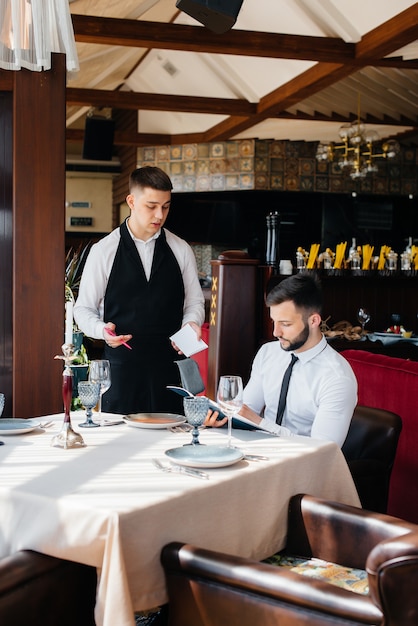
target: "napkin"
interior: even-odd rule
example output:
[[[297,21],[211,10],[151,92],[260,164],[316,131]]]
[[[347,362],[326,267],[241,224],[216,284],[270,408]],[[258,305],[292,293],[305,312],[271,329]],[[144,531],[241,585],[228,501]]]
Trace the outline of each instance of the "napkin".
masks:
[[[202,339],[198,339],[196,333],[190,325],[186,324],[183,328],[171,336],[170,338],[178,347],[183,353],[187,357],[197,353],[204,350],[208,348],[208,346]]]

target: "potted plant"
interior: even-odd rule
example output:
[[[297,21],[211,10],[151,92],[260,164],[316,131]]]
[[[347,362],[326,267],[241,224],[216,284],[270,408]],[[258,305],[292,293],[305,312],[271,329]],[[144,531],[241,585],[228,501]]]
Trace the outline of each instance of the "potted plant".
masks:
[[[84,265],[91,243],[91,241],[85,245],[81,244],[76,249],[70,248],[66,256],[65,271],[65,302],[72,301],[74,304],[77,298],[79,286]],[[71,367],[73,372],[73,387],[72,410],[78,410],[81,406],[77,391],[79,380],[87,380],[89,361],[87,352],[83,342],[84,335],[73,321],[73,327],[72,342],[74,346],[74,359]]]

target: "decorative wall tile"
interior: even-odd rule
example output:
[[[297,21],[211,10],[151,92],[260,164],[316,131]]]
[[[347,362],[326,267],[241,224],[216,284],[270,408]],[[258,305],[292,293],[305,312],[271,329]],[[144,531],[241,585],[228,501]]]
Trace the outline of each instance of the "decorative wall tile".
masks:
[[[267,174],[261,173],[256,173],[255,176],[255,189],[268,189],[269,178]]]
[[[157,161],[168,161],[170,158],[170,151],[169,146],[161,146],[156,148],[156,157]]]
[[[224,190],[225,188],[225,176],[222,174],[218,174],[214,175],[211,175],[210,180],[210,185],[211,189],[215,191]]]
[[[185,161],[184,164],[184,174],[190,176],[194,176],[196,173],[196,161]]]
[[[149,148],[144,148],[143,155],[143,160],[147,162],[154,161],[155,159],[155,148],[151,147],[147,147]]]
[[[285,167],[285,159],[281,158],[271,158],[270,163],[270,171],[273,173],[279,172],[283,172]]]
[[[299,172],[299,160],[296,158],[290,158],[285,160],[285,170],[287,174],[292,175],[297,175]]]
[[[176,145],[174,146],[170,146],[170,156],[171,160],[181,160],[182,158],[182,145]]]
[[[198,160],[197,163],[197,174],[200,175],[208,175],[210,171],[209,167],[210,163],[209,159],[204,159],[206,160]]]
[[[378,178],[374,178],[373,181],[373,192],[376,193],[387,193],[388,189],[388,179],[386,178],[380,177]]]
[[[268,157],[256,157],[255,160],[255,168],[254,166],[255,172],[268,172],[269,170],[269,161]]]
[[[255,144],[254,140],[243,140],[239,142],[239,152],[240,156],[245,157],[247,157],[254,156],[255,148]]]
[[[237,174],[226,174],[225,179],[226,190],[230,190],[239,189],[239,175]]]
[[[206,143],[201,143],[197,144],[197,154],[198,158],[209,158],[209,154],[210,150],[209,151],[210,144]]]
[[[331,193],[349,193],[353,191],[360,191],[377,194],[416,194],[418,187],[418,151],[414,148],[402,148],[400,159],[394,162],[381,160],[377,161],[378,171],[364,179],[352,180],[348,171],[342,171],[337,162],[317,161],[315,157],[317,142],[298,142],[263,140],[231,140],[233,141],[167,146],[138,147],[138,166],[158,165],[171,177],[175,191],[194,191],[246,189],[261,189],[326,192]]]
[[[196,186],[196,190],[199,191],[206,191],[210,189],[210,177],[207,175],[198,175],[197,177]]]
[[[335,177],[330,177],[329,182],[330,182],[329,189],[332,192],[342,192],[344,189],[344,182],[342,177],[337,177],[333,176]]]
[[[173,191],[177,191],[178,192],[183,191],[183,177],[181,176],[172,176],[171,179],[173,186]]]
[[[283,190],[284,188],[284,175],[282,174],[272,174],[270,178],[270,185],[271,189],[278,190]]]
[[[314,174],[315,168],[315,159],[300,159],[299,164],[299,174],[303,176],[311,176]]]
[[[210,144],[210,150],[209,154],[211,158],[221,158],[225,156],[225,147],[224,143],[220,142],[216,142],[218,143],[214,143]]]
[[[360,188],[362,192],[368,193],[372,191],[372,179],[370,178],[365,178],[360,180]]]
[[[285,141],[273,141],[270,146],[270,156],[275,157],[284,157],[286,153],[285,146]]]
[[[317,191],[328,191],[329,189],[329,178],[324,176],[316,176],[315,181],[316,192]]]
[[[296,191],[300,189],[300,180],[298,176],[290,175],[286,175],[285,180],[285,189],[289,191]]]
[[[239,167],[239,158],[235,157],[231,157],[233,158],[227,158],[226,161],[226,172],[238,172],[240,168]]]
[[[187,192],[191,192],[196,190],[196,177],[194,176],[184,176],[183,179],[183,191]]]
[[[241,158],[239,163],[239,167],[240,171],[245,172],[250,172],[254,171],[254,162],[253,158]]]
[[[211,174],[221,174],[225,172],[226,170],[226,163],[225,159],[211,159],[210,162],[209,169]]]
[[[401,193],[406,194],[415,194],[417,191],[417,181],[412,179],[409,180],[405,179],[406,180],[402,180],[401,187]]]
[[[171,163],[171,173],[173,176],[177,176],[182,174],[183,172],[183,163],[180,161],[177,162],[175,161]]]
[[[252,174],[240,174],[240,188],[243,189],[253,189],[254,187],[254,175]]]
[[[300,179],[300,190],[303,191],[313,191],[314,189],[314,177],[312,176],[301,176]]]
[[[239,154],[239,145],[238,141],[228,141],[226,145],[226,155],[231,158],[233,157],[237,157]]]
[[[185,160],[189,160],[196,159],[197,153],[197,144],[187,144],[183,145],[183,157]]]

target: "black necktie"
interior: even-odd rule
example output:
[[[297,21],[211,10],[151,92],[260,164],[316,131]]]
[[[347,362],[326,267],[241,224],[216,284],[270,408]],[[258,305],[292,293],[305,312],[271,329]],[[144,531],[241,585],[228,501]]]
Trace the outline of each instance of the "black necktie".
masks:
[[[281,425],[283,416],[286,403],[286,399],[291,375],[293,367],[298,358],[295,354],[291,354],[291,361],[286,370],[283,378],[278,407],[276,420],[276,424]]]

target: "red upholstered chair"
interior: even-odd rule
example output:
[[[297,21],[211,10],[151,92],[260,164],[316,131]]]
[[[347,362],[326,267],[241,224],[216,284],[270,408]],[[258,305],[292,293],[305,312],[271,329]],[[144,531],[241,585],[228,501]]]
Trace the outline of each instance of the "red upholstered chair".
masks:
[[[168,544],[163,550],[161,557],[166,576],[169,599],[169,626],[219,626],[237,624],[241,626],[327,626],[338,624],[349,626],[416,626],[418,622],[418,526],[387,515],[371,513],[359,508],[326,501],[306,495],[298,495],[291,499],[289,508],[288,535],[285,553],[319,559],[353,568],[367,570],[370,589],[367,594],[361,594],[279,567],[179,543]],[[260,525],[256,532],[263,532],[263,519],[260,511]]]
[[[402,430],[399,440],[389,488],[388,513],[418,524],[418,407],[416,399],[418,394],[418,362],[368,352],[361,350],[346,350],[341,353],[349,362],[356,376],[358,383],[358,401],[360,405],[382,409],[398,414],[402,420]]]

